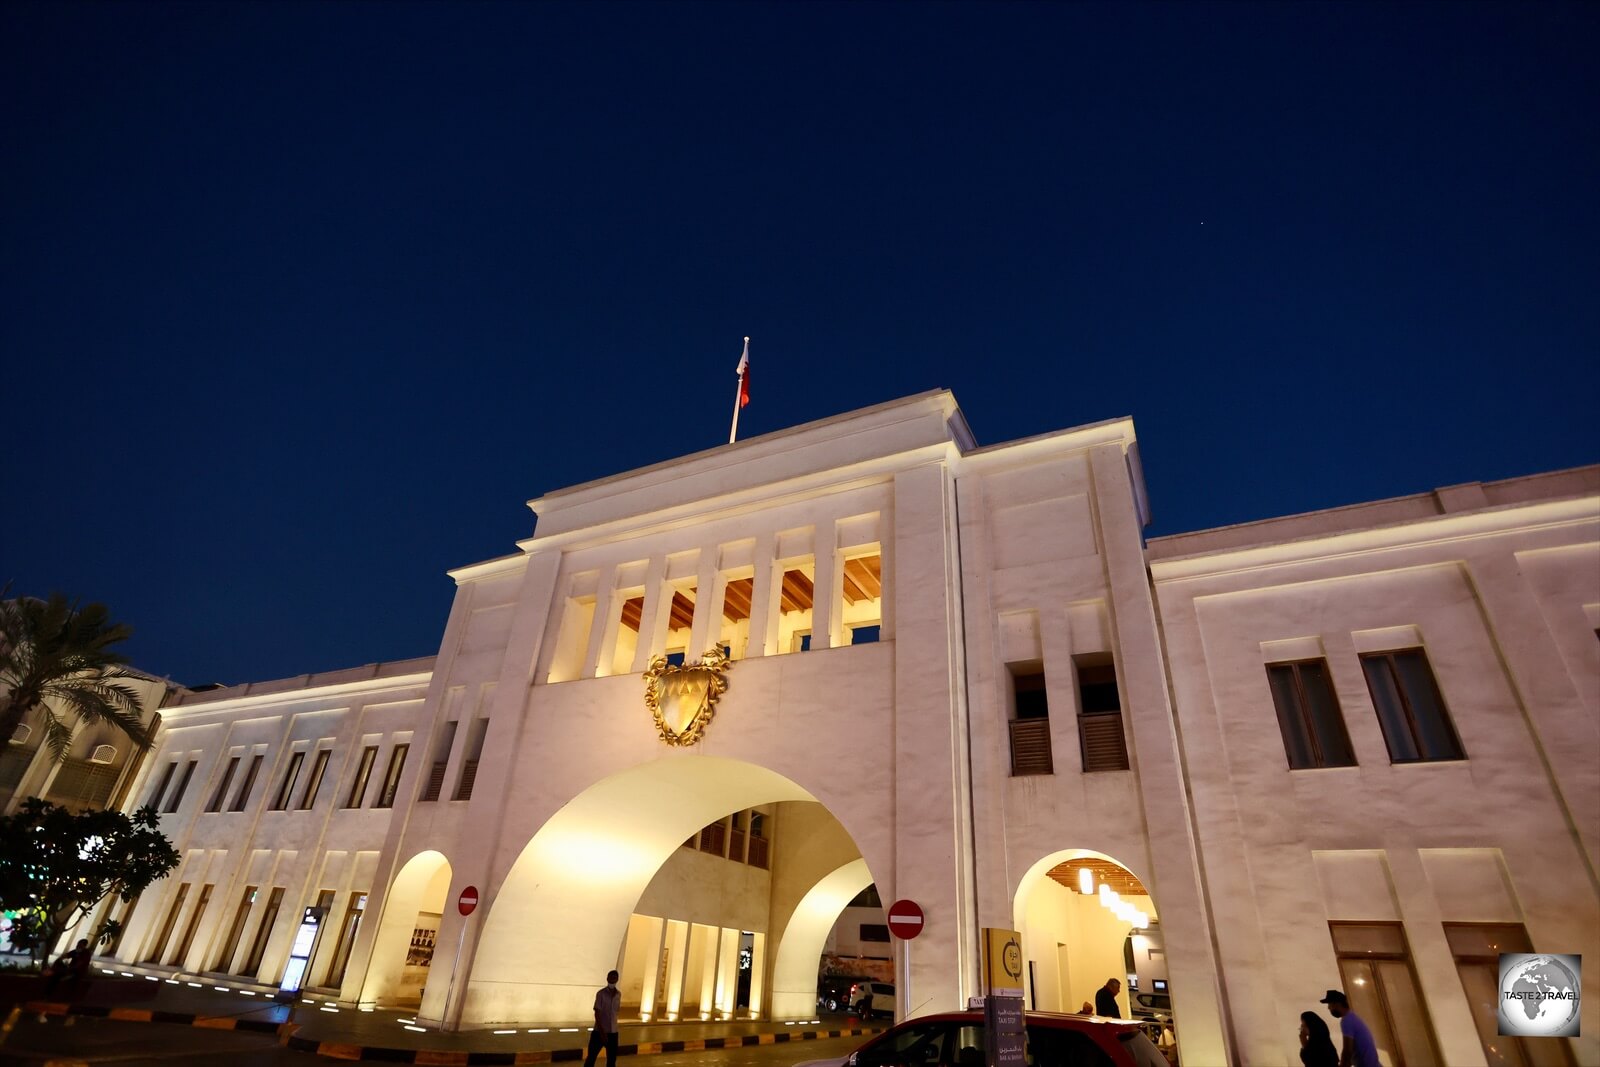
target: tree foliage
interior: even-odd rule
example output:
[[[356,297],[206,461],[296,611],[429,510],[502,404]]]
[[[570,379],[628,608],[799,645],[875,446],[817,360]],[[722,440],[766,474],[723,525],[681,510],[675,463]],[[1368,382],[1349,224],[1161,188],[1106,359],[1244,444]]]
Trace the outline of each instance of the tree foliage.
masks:
[[[57,761],[64,757],[73,734],[71,719],[87,726],[109,721],[142,750],[151,741],[142,719],[142,704],[138,691],[120,681],[134,676],[126,670],[127,660],[110,647],[132,635],[130,626],[112,622],[107,607],[94,602],[80,608],[56,592],[47,600],[23,597],[0,600],[0,743],[10,739],[24,716],[36,708],[41,709],[44,738]]]
[[[0,818],[0,909],[16,912],[11,937],[13,944],[41,960],[65,931],[84,919],[109,895],[129,902],[153,882],[171,872],[179,864],[180,854],[160,830],[157,809],[147,806],[130,815],[110,810],[77,813],[35,797],[27,799],[16,814]],[[112,938],[120,927],[108,919],[88,935],[93,946]]]

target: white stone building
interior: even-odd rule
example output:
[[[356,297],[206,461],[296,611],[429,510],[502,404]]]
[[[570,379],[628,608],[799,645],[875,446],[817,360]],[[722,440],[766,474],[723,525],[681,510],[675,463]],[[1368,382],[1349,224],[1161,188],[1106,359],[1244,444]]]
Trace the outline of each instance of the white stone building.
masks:
[[[1600,698],[1600,467],[1144,542],[1147,508],[1132,423],[1127,418],[980,449],[948,392],[930,392],[549,494],[532,502],[539,526],[516,554],[453,571],[458,590],[436,658],[180,696],[127,803],[157,803],[184,865],[134,904],[114,956],[125,964],[277,982],[303,908],[328,909],[306,981],[351,1003],[416,1006],[420,1022],[463,1028],[582,1019],[606,969],[620,967],[626,1007],[640,1018],[811,1017],[822,945],[845,905],[867,886],[923,906],[925,932],[895,952],[901,1017],[958,1006],[979,990],[982,927],[1021,931],[1032,1006],[1071,1011],[1111,976],[1169,985],[1186,1064],[1280,1064],[1295,1060],[1297,1015],[1340,984],[1395,1033],[1396,1063],[1488,1064],[1474,1021],[1488,934],[1600,962]],[[717,647],[731,657],[726,688],[698,745],[676,745],[643,700],[653,656],[695,659]],[[1600,1000],[1589,998],[1583,1037],[1553,1046],[1571,1063],[1600,1061]],[[1101,882],[1122,895],[1121,917],[1099,901]],[[455,905],[469,885],[482,900],[469,919]]]

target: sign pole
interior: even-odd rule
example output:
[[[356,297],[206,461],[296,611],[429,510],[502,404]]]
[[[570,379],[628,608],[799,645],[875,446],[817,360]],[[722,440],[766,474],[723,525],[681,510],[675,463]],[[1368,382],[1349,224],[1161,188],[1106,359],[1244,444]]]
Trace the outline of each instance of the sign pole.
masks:
[[[451,1014],[454,989],[457,981],[460,960],[470,917],[478,904],[479,896],[477,887],[469,885],[463,889],[458,898],[458,910],[462,918],[461,932],[456,953],[452,966],[441,1023],[441,1031],[454,1032],[458,1030],[457,1022]]]
[[[464,916],[457,950],[452,966],[451,980],[448,987],[445,1007],[441,1030],[448,1032],[456,1032],[458,1028],[455,1020],[451,1014],[451,1003],[456,982],[460,959],[464,944],[466,929],[470,919]]]

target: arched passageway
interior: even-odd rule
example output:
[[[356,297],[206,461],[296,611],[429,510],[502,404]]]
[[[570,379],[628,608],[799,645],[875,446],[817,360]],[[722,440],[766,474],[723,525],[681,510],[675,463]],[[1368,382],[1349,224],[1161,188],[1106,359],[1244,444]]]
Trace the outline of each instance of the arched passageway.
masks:
[[[383,1006],[414,1007],[420,1004],[432,970],[434,947],[451,879],[451,866],[443,854],[429,850],[412,857],[396,875],[386,899],[361,999]]]
[[[493,895],[469,977],[460,1024],[468,1027],[527,1021],[583,1020],[607,969],[625,970],[624,1000],[666,1019],[692,1007],[699,1014],[726,1014],[739,1003],[734,970],[745,952],[774,956],[782,969],[771,970],[773,998],[763,998],[759,980],[749,1003],[766,1015],[796,1017],[814,1012],[816,970],[823,939],[846,902],[873,878],[845,826],[820,806],[806,789],[774,771],[741,761],[695,753],[673,753],[599,781],[569,802],[535,833]],[[781,805],[762,932],[742,923],[688,921],[638,914],[641,899],[670,858],[707,825],[736,812]],[[668,964],[677,968],[674,979],[654,981]],[[685,975],[705,977],[701,988],[682,984]],[[425,1013],[443,995],[431,990]]]
[[[817,882],[800,901],[783,932],[773,969],[772,990],[772,1009],[775,1017],[797,1017],[815,1011],[818,960],[828,935],[845,906],[872,881],[864,860],[857,859],[836,869]]]
[[[1149,1017],[1146,1012],[1170,1016],[1170,1007],[1156,1012],[1154,998],[1167,993],[1167,970],[1157,910],[1147,890],[1135,873],[1108,855],[1081,849],[1056,852],[1038,861],[1020,881],[1015,900],[1015,923],[1022,936],[1029,1008],[1073,1013],[1095,1003],[1096,993],[1113,977],[1123,985],[1116,999],[1122,1018]]]

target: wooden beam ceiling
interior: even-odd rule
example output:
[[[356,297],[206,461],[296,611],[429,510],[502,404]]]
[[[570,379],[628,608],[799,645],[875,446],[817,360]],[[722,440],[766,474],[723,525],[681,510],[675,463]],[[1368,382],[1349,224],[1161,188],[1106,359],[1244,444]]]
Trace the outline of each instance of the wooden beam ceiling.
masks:
[[[680,590],[674,592],[671,604],[669,630],[676,630],[690,627],[693,621],[694,607],[693,590],[687,592]]]
[[[637,633],[640,627],[642,614],[643,597],[635,597],[624,602],[621,614],[621,624]]]
[[[783,576],[780,603],[782,612],[809,610],[813,607],[813,581],[800,570],[787,570]]]
[[[726,586],[723,613],[726,619],[733,622],[738,622],[750,617],[753,588],[753,577],[729,581]]]
[[[852,604],[862,600],[877,599],[881,594],[881,555],[874,555],[847,560],[844,565],[843,580],[843,590],[846,601]]]
[[[1087,858],[1056,865],[1048,873],[1048,877],[1065,887],[1075,892],[1079,891],[1078,872],[1081,868],[1088,868],[1094,875],[1096,891],[1101,883],[1108,884],[1112,890],[1123,896],[1138,895],[1150,895],[1136,876],[1118,864],[1110,861]]]
[[[846,560],[842,576],[844,598],[850,603],[879,598],[882,592],[881,556],[875,555]],[[780,595],[780,609],[784,612],[810,610],[815,602],[813,581],[800,570],[787,570],[783,576]],[[753,577],[731,580],[726,584],[722,613],[727,620],[737,622],[750,618],[753,596]],[[670,629],[679,629],[691,626],[695,601],[693,590],[673,592]],[[638,633],[642,619],[643,597],[634,597],[623,603],[621,624]]]

